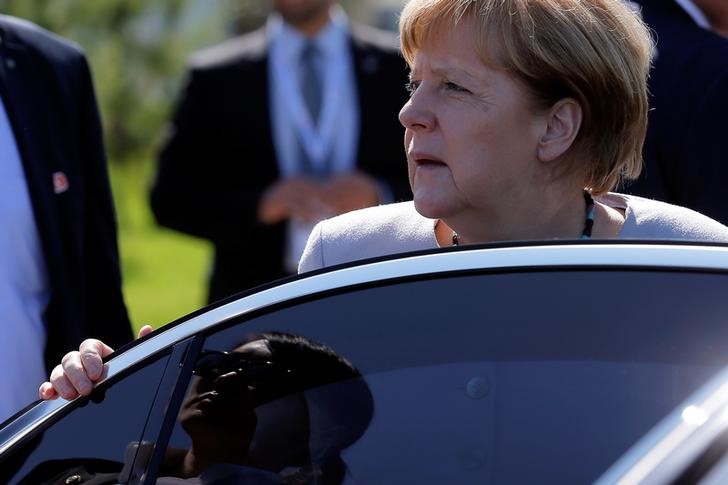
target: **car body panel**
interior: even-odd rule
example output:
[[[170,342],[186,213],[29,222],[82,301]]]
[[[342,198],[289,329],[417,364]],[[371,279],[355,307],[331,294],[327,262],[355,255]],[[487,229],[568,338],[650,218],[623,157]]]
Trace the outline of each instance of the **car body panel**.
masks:
[[[107,363],[107,377],[99,386],[112,382],[145,362],[152,355],[166,349],[170,350],[179,343],[207,333],[247,316],[329,294],[402,281],[447,277],[458,275],[528,271],[552,271],[596,268],[601,269],[702,272],[728,275],[728,248],[720,245],[704,245],[681,243],[602,243],[591,242],[574,244],[554,243],[522,246],[496,245],[480,248],[460,248],[449,251],[425,252],[390,258],[385,258],[323,270],[278,282],[200,311],[121,349]],[[75,403],[59,400],[41,403],[7,423],[0,433],[0,457],[26,438],[32,430],[63,415]],[[169,397],[157,398],[154,404],[156,408],[167,404]]]

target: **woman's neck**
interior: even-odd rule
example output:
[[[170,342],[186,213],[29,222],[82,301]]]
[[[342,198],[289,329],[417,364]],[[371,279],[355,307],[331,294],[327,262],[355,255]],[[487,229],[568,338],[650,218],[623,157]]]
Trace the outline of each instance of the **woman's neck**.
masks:
[[[436,237],[440,246],[449,246],[453,244],[453,232],[457,233],[458,244],[469,244],[516,240],[579,239],[584,229],[586,218],[586,206],[582,190],[572,191],[567,198],[562,192],[532,200],[521,205],[512,204],[496,211],[473,211],[444,218],[436,227]]]

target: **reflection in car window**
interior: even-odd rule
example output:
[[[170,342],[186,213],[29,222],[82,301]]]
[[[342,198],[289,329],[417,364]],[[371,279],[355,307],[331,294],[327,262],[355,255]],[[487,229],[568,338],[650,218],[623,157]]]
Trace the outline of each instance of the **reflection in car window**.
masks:
[[[0,482],[9,484],[76,483],[82,478],[87,481],[93,478],[95,483],[126,483],[124,465],[133,459],[134,444],[139,442],[152,403],[169,356],[165,356],[129,375],[110,386],[102,386],[94,390],[90,398],[79,400],[70,412],[24,445],[20,447],[0,465]]]
[[[207,372],[243,371],[249,363],[222,356],[266,331],[289,332],[323,344],[345,358],[362,374],[373,401],[373,415],[362,436],[341,448],[343,484],[540,483],[546,476],[552,483],[588,483],[599,477],[622,453],[718,369],[728,363],[728,284],[724,275],[657,271],[596,271],[578,270],[469,275],[397,283],[345,292],[276,310],[228,328],[206,339],[199,379]],[[300,437],[310,425],[300,402],[289,401],[279,419],[255,431],[280,433],[277,423]],[[595,305],[594,292],[612,293],[615,301],[608,307]],[[324,409],[323,413],[347,414],[354,399]],[[225,407],[212,400],[204,406],[209,417]],[[293,362],[271,371],[283,382]],[[187,446],[179,429],[170,446]],[[231,429],[238,424],[220,412],[221,421]],[[234,419],[244,420],[245,413],[239,412]],[[252,443],[249,432],[243,445]],[[265,364],[254,371],[265,372]],[[249,425],[255,418],[248,412]]]
[[[184,443],[172,438],[172,445],[167,451],[157,484],[179,483],[172,478],[198,478],[204,483],[223,480],[227,483],[342,483],[346,469],[340,453],[361,437],[372,419],[373,403],[369,389],[357,370],[344,358],[328,347],[297,335],[275,332],[268,332],[250,336],[229,351],[204,349],[196,361],[190,386],[179,413],[178,430],[190,437]]]

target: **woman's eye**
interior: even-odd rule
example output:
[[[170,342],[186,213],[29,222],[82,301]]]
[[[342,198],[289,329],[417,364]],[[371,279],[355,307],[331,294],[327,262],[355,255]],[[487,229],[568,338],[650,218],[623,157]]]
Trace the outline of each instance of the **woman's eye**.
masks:
[[[443,83],[445,84],[444,85],[447,90],[449,90],[457,92],[462,92],[466,93],[470,91],[452,82],[447,81]]]
[[[414,93],[417,89],[419,87],[420,81],[410,81],[405,84],[405,87],[410,96],[414,94]]]

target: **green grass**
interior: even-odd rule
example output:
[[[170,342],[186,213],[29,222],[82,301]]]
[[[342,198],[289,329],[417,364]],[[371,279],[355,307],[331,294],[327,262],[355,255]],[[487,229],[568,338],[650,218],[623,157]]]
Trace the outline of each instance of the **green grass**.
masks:
[[[149,324],[157,328],[204,305],[206,296],[206,272],[211,252],[210,243],[157,227],[149,208],[147,194],[153,163],[128,162],[123,164],[111,164],[110,173],[119,227],[119,241],[122,264],[123,290],[135,334],[142,325]]]

